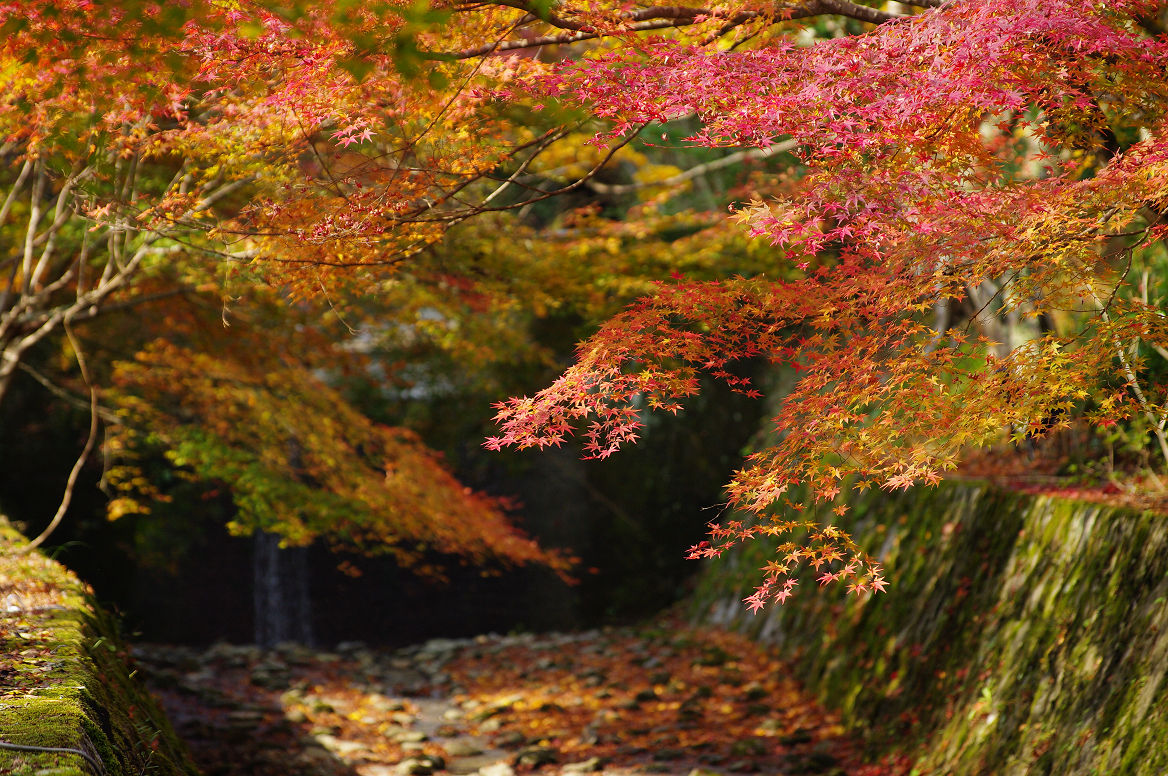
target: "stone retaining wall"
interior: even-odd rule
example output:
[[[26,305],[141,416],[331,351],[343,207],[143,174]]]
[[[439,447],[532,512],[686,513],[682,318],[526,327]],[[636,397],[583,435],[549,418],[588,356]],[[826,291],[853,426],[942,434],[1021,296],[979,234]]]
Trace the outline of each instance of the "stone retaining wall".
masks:
[[[194,774],[198,773],[158,707],[134,679],[125,649],[118,637],[115,621],[92,602],[91,594],[74,575],[39,552],[25,552],[25,539],[0,517],[0,773],[43,776],[71,776],[82,774],[121,776]]]
[[[901,751],[915,761],[921,774],[1168,774],[1168,517],[1097,505],[1003,492],[980,484],[950,483],[900,494],[869,493],[856,498],[846,519],[839,520],[867,550],[884,559],[892,586],[886,595],[845,598],[837,587],[819,591],[812,577],[803,578],[797,598],[753,616],[739,602],[752,588],[770,551],[761,541],[710,564],[699,585],[693,609],[698,620],[739,628],[782,647],[805,684],[867,736],[875,756]]]

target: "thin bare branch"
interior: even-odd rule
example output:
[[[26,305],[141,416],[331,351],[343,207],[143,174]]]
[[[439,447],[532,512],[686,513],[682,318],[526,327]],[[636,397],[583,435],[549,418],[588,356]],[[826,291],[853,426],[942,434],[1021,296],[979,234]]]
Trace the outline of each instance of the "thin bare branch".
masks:
[[[65,333],[74,352],[82,378],[89,392],[90,423],[86,442],[70,472],[57,510],[49,524],[38,536],[29,541],[24,550],[26,552],[41,545],[58,527],[69,507],[81,469],[87,461],[96,443],[99,427],[99,407],[97,390],[91,379],[83,352],[68,320],[63,325]]]
[[[593,180],[587,184],[589,188],[599,193],[609,195],[619,195],[633,192],[648,187],[670,187],[679,185],[700,176],[731,166],[750,161],[765,159],[777,154],[792,150],[797,144],[792,139],[763,148],[742,150],[709,162],[697,165],[677,174],[658,181],[648,181],[625,184],[606,184]]]
[[[87,174],[87,168],[78,167],[68,176],[63,183],[55,204],[53,221],[39,237],[37,241],[44,240],[44,247],[36,266],[33,270],[30,284],[33,289],[37,289],[41,286],[52,259],[57,237],[65,223],[75,212],[73,204],[70,200],[74,189],[77,185]]]
[[[585,186],[620,150],[634,139],[646,124],[642,124],[637,130],[631,132],[618,143],[611,147],[605,155],[589,171],[572,183],[560,188],[549,191],[540,190],[540,195],[514,204],[494,207],[475,206],[429,218],[416,217],[433,209],[434,204],[416,209],[408,216],[396,220],[401,222],[438,223],[443,222],[453,225],[477,214],[489,212],[500,212],[522,208],[537,202],[561,195]]]
[[[1168,464],[1168,440],[1161,420],[1152,409],[1142,389],[1137,376],[1127,356],[1126,351],[1121,342],[1113,336],[1113,344],[1125,378],[1129,387],[1136,398],[1142,412],[1151,425],[1153,433],[1157,440],[1163,458]],[[1087,290],[1102,320],[1110,326],[1111,320],[1107,307],[1097,295],[1093,286],[1088,285]]]
[[[57,398],[79,409],[89,409],[91,405],[88,399],[84,399],[52,381],[47,375],[26,363],[19,363],[18,368],[29,376]],[[99,407],[99,418],[106,423],[119,423],[118,417],[114,411],[106,407]]]
[[[528,159],[521,163],[521,167],[525,168],[544,150],[549,146],[548,139],[558,140],[567,135],[569,130],[565,128],[558,128],[546,131],[543,135],[512,148],[508,155],[512,160],[521,152],[534,148],[534,152]],[[489,176],[489,171],[483,170],[471,175],[464,175],[464,179],[442,193],[441,197],[436,198],[425,207],[415,209],[412,213],[416,215],[454,198],[463,190],[469,186]],[[495,194],[488,195],[488,200],[494,198]],[[501,159],[497,164],[503,164]],[[517,176],[509,176],[510,179]]]
[[[552,45],[564,45],[603,37],[605,33],[594,31],[590,28],[580,29],[577,25],[568,26],[568,32],[547,35],[521,40],[506,41],[496,44],[483,44],[479,46],[454,52],[444,52],[438,55],[444,58],[465,59],[488,55],[492,53],[523,50]],[[629,32],[645,32],[694,25],[694,18],[701,9],[680,9],[695,12],[674,18],[659,18],[629,23],[623,28]],[[758,12],[745,12],[734,17],[742,19],[738,23],[760,17]]]
[[[760,19],[789,20],[825,15],[839,15],[874,24],[880,24],[902,18],[902,15],[882,11],[846,0],[810,0],[789,8],[772,11],[742,11],[727,17],[712,9],[677,6],[655,6],[621,13],[616,19],[624,32],[643,32],[689,26],[712,19],[725,19],[717,37],[749,21]],[[542,20],[566,32],[540,36],[527,39],[495,42],[457,51],[428,53],[437,58],[465,59],[498,53],[536,48],[551,45],[564,45],[603,37],[609,33],[596,30],[592,24],[574,19],[559,13],[549,12],[541,16]],[[522,0],[504,1],[499,3],[538,16],[537,9]]]
[[[508,186],[521,177],[542,151],[567,134],[566,130],[561,130],[557,132],[545,134],[545,139],[528,158],[524,160],[516,170],[482,201],[481,205],[487,205],[504,191]]]
[[[198,203],[187,212],[182,218],[186,218],[193,214],[207,210],[216,202],[245,186],[258,180],[260,176],[256,175],[249,175],[226,184],[202,196]]]
[[[87,230],[83,233],[81,247],[74,265],[76,269],[76,284],[75,293],[78,298],[84,293],[84,289],[86,277],[85,272],[88,263],[90,247],[92,243],[91,230]]]
[[[0,207],[0,225],[5,221],[17,194],[26,180],[32,168],[33,164],[31,160],[26,160],[3,203]]]
[[[123,310],[134,308],[139,306],[189,293],[191,289],[186,287],[153,293],[141,295],[113,303],[105,303],[98,306],[91,305],[83,309],[78,309],[70,319],[74,322],[81,322],[91,320],[96,317]]]
[[[47,174],[43,163],[36,163],[36,179],[33,185],[30,201],[30,210],[21,265],[21,280],[23,291],[26,293],[31,290],[31,275],[36,236],[40,220],[43,214],[41,204],[47,181]]]

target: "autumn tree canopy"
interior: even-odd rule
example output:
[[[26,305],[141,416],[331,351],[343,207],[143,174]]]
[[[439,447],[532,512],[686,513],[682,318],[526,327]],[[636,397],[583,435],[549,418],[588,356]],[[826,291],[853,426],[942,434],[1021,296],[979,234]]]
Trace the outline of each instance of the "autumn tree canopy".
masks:
[[[1042,434],[1083,408],[1096,424],[1140,415],[1168,458],[1164,432],[1168,406],[1164,385],[1148,380],[1146,358],[1165,352],[1165,315],[1131,280],[1162,257],[1168,154],[1164,123],[1168,50],[1155,3],[1080,3],[974,0],[947,3],[904,19],[885,19],[864,34],[807,42],[784,36],[744,51],[665,40],[640,41],[528,81],[534,93],[582,105],[613,121],[612,137],[692,114],[702,123],[689,142],[711,146],[793,145],[807,172],[770,198],[756,197],[736,208],[732,219],[775,248],[776,265],[794,264],[804,275],[794,281],[759,277],[668,284],[613,319],[581,348],[578,363],[540,394],[501,405],[502,432],[490,446],[558,444],[582,422],[590,454],[603,458],[636,438],[645,409],[676,411],[703,371],[735,381],[726,364],[756,355],[795,365],[803,375],[775,419],[776,444],[753,455],[728,488],[730,506],[756,517],[712,525],[710,541],[693,548],[694,557],[716,556],[735,542],[759,534],[809,533],[805,544],[788,543],[748,603],[755,608],[792,594],[794,568],[806,562],[821,572],[820,582],[849,581],[851,590],[883,589],[881,570],[834,530],[792,517],[809,501],[832,500],[847,484],[896,488],[937,480],[966,446],[988,443],[1010,427],[1020,436]],[[957,326],[950,310],[965,299],[974,306],[969,325]],[[1037,322],[1004,335],[1001,320]]]
[[[280,351],[308,340],[267,331],[270,360],[247,358],[236,344],[189,346],[194,334],[176,301],[222,307],[224,323],[257,320],[233,308],[253,293],[324,309],[356,289],[382,299],[402,320],[378,327],[379,337],[401,329],[433,337],[462,359],[531,345],[509,323],[517,306],[539,316],[573,296],[575,308],[600,314],[678,266],[702,277],[738,238],[723,231],[712,240],[677,240],[714,223],[710,216],[658,218],[670,236],[659,240],[654,220],[663,189],[697,173],[649,163],[629,148],[609,152],[587,145],[586,115],[540,113],[497,99],[498,90],[517,76],[550,67],[536,52],[601,39],[609,32],[693,25],[710,31],[695,15],[628,17],[603,9],[560,16],[543,7],[380,5],[317,2],[288,7],[250,3],[48,2],[0,5],[0,120],[3,196],[0,239],[8,249],[0,312],[0,400],[18,372],[26,372],[58,394],[85,393],[94,420],[51,527],[63,517],[77,474],[100,437],[98,418],[115,425],[103,448],[116,459],[106,483],[117,493],[110,514],[137,511],[154,491],[134,468],[134,446],[166,446],[176,464],[233,482],[241,511],[238,530],[271,529],[298,543],[324,531],[338,538],[390,537],[395,522],[371,531],[367,518],[345,522],[297,517],[255,486],[286,476],[360,511],[402,496],[389,490],[366,499],[376,470],[369,460],[382,446],[341,438],[312,451],[302,447],[323,437],[292,430],[319,398],[321,359]],[[141,352],[124,364],[90,363],[76,328],[134,308],[142,311]],[[431,249],[449,230],[473,216],[525,243],[525,251],[474,251],[456,261]],[[574,194],[620,198],[634,209],[619,223],[585,206],[551,240],[537,234],[544,202]],[[32,365],[49,350],[77,361],[62,387]],[[496,334],[456,335],[457,315],[469,309]],[[465,501],[457,488],[444,503],[480,515],[482,501]],[[218,401],[181,406],[191,389],[221,393]],[[259,437],[240,436],[243,419],[273,426]],[[603,181],[619,165],[636,168],[631,180]],[[269,367],[298,375],[291,382],[266,379]],[[410,442],[395,449],[433,460]],[[725,169],[736,159],[718,158],[707,169]],[[740,271],[763,254],[747,249]],[[337,477],[340,469],[361,474],[362,482]],[[231,467],[221,465],[228,452],[244,456]],[[314,326],[295,314],[284,325]],[[497,221],[513,211],[521,217],[505,226]],[[584,31],[589,19],[603,22],[603,29]]]
[[[90,435],[53,524],[62,516],[81,461],[94,445],[99,414],[111,423],[104,450],[115,457],[106,482],[115,492],[111,516],[137,511],[167,495],[142,478],[133,461],[145,450],[163,449],[178,469],[229,485],[237,508],[236,531],[271,530],[296,545],[324,535],[337,544],[393,553],[410,564],[435,551],[469,558],[566,567],[562,559],[538,548],[507,522],[499,502],[468,491],[410,431],[373,425],[326,383],[325,370],[354,366],[358,355],[313,338],[326,327],[296,309],[322,309],[351,285],[390,283],[394,268],[435,241],[451,222],[486,207],[436,206],[516,152],[543,142],[538,136],[504,136],[465,83],[481,66],[447,74],[442,66],[419,74],[412,38],[440,19],[422,8],[386,6],[366,13],[347,4],[322,3],[281,15],[257,5],[49,2],[1,6],[0,130],[6,192],[0,222],[7,257],[0,311],[0,399],[35,351],[58,338],[75,359],[94,414]],[[141,352],[117,365],[89,365],[75,328],[129,307],[142,310]],[[221,305],[223,323],[236,325],[232,336],[210,337],[199,319],[182,311],[200,304]],[[274,297],[291,306],[278,324],[253,309]],[[98,403],[98,374],[117,387]]]
[[[604,457],[636,439],[646,411],[676,411],[706,373],[752,394],[733,364],[752,357],[795,366],[801,378],[775,417],[775,444],[757,452],[729,485],[729,505],[747,516],[718,523],[694,556],[711,556],[757,533],[800,535],[769,568],[750,605],[791,595],[794,566],[807,563],[856,590],[884,587],[880,569],[831,526],[810,525],[796,514],[807,501],[831,500],[847,486],[898,488],[941,477],[967,445],[1044,433],[1077,413],[1100,425],[1133,418],[1167,451],[1168,398],[1151,363],[1168,345],[1148,278],[1162,265],[1168,146],[1163,138],[1168,52],[1161,3],[988,0],[684,4],[531,2],[405,4],[315,0],[290,7],[240,1],[173,4],[47,0],[0,5],[0,125],[5,193],[0,218],[7,270],[0,305],[0,396],[35,347],[65,333],[82,358],[72,327],[162,294],[210,294],[228,310],[241,288],[262,288],[290,304],[417,289],[419,300],[474,296],[479,309],[558,304],[556,295],[493,286],[500,277],[539,277],[580,299],[597,286],[644,294],[580,346],[578,362],[544,392],[503,404],[491,447],[555,445],[582,429],[588,454]],[[156,436],[179,460],[230,480],[242,469],[233,454],[258,442],[241,432],[241,418],[314,411],[351,419],[297,353],[267,361],[194,351],[159,332],[160,341],[117,372],[133,415],[168,430]],[[368,484],[369,456],[415,455],[397,432],[340,433],[293,457],[288,444],[313,446],[312,434],[292,423],[259,443],[268,460],[333,461],[301,476],[341,498]],[[499,238],[526,239],[525,247],[443,261],[442,240],[485,219]],[[734,168],[743,171],[706,206],[734,205],[728,218],[680,204],[673,192]],[[204,400],[187,405],[157,369],[176,371]],[[402,301],[410,330],[436,318],[431,305]],[[702,150],[686,168],[659,163],[679,145]],[[540,215],[555,198],[572,203],[554,216]],[[291,538],[305,523],[279,515]],[[388,517],[388,530],[416,531]]]

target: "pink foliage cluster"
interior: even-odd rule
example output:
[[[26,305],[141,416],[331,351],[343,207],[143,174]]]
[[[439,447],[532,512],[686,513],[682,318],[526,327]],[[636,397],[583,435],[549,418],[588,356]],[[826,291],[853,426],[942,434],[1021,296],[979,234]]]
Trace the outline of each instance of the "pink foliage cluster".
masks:
[[[937,131],[957,124],[973,130],[984,117],[1023,113],[1030,117],[1091,108],[1098,93],[1113,93],[1124,84],[1161,80],[1168,69],[1168,45],[1130,30],[1129,15],[1152,10],[1156,4],[1142,0],[1108,3],[1106,8],[1062,0],[967,0],[883,26],[866,35],[823,40],[808,48],[781,42],[756,51],[728,52],[657,42],[561,67],[554,76],[536,85],[537,90],[585,103],[599,116],[612,119],[616,135],[650,122],[696,113],[704,127],[689,140],[700,145],[766,146],[788,137],[798,142],[804,160],[831,173],[813,176],[800,199],[778,212],[751,219],[751,230],[777,244],[801,244],[812,253],[837,240],[864,241],[877,248],[890,239],[887,229],[896,222],[923,233],[953,232],[948,221],[954,212],[1016,212],[1044,201],[1055,182],[1034,181],[1024,188],[995,176],[993,154],[976,131]],[[1021,117],[1040,140],[1056,145],[1063,140],[1052,127]]]

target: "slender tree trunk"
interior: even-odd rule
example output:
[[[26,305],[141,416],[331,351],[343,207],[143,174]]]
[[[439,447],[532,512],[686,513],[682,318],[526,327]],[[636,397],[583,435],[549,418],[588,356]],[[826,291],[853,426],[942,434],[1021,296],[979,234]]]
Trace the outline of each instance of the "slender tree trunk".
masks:
[[[308,645],[313,643],[307,557],[308,549],[300,547],[280,549],[278,535],[265,532],[256,532],[254,548],[254,584],[255,642],[262,647],[271,647],[282,642],[295,642]]]
[[[259,646],[270,647],[282,642],[295,642],[310,646],[313,642],[308,571],[308,547],[280,548],[277,534],[260,531],[255,534],[255,578],[253,599],[255,608],[255,641]],[[302,452],[300,442],[292,435],[287,442],[287,454],[292,470],[298,472],[302,466]]]

